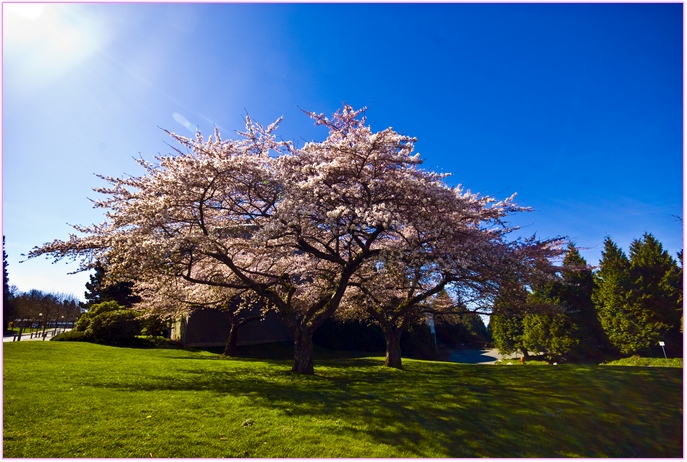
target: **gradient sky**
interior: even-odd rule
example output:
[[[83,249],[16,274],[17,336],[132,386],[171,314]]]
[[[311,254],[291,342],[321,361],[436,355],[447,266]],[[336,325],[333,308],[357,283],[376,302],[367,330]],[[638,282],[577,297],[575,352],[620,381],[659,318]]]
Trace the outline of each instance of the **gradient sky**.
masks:
[[[69,235],[71,225],[101,222],[101,212],[91,208],[92,188],[102,184],[93,173],[117,176],[142,173],[133,158],[171,153],[170,140],[160,127],[189,136],[198,128],[208,135],[216,125],[227,139],[243,128],[244,114],[266,125],[283,115],[282,137],[299,142],[324,139],[326,130],[314,126],[299,108],[331,114],[345,102],[355,107],[368,106],[367,118],[375,131],[391,127],[415,138],[426,168],[454,174],[447,181],[501,199],[517,191],[519,203],[536,209],[511,221],[524,227],[521,233],[540,237],[569,236],[590,264],[597,265],[606,235],[627,251],[631,241],[651,231],[674,257],[682,247],[683,192],[683,4],[51,4],[3,5],[3,219],[10,283],[25,291],[36,289],[71,293],[82,299],[89,274],[67,275],[76,266],[40,258],[18,263],[33,246]]]

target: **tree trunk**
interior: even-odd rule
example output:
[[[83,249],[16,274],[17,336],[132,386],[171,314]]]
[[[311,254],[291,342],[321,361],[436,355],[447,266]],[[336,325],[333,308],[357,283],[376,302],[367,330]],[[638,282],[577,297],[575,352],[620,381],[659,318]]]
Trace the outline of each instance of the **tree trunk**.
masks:
[[[400,342],[402,331],[402,329],[395,329],[392,327],[384,330],[386,345],[386,349],[385,366],[400,369],[402,368],[401,349]]]
[[[236,356],[237,352],[236,352],[238,332],[238,328],[237,324],[232,322],[230,328],[229,336],[224,349],[223,355],[232,357]]]
[[[263,316],[250,316],[242,318],[238,317],[233,311],[225,311],[229,318],[229,336],[226,343],[223,355],[226,356],[237,356],[237,341],[239,328],[247,323],[261,319]]]
[[[314,365],[313,358],[314,350],[312,338],[312,332],[307,329],[299,328],[294,336],[294,363],[292,368],[292,372],[307,375],[314,375]]]

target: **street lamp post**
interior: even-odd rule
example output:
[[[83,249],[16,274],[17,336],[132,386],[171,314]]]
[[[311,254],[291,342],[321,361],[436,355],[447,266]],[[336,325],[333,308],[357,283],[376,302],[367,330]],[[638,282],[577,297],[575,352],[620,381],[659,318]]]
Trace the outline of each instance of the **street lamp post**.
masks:
[[[47,321],[43,321],[42,314],[43,313],[39,313],[39,315],[41,318],[43,324],[42,335],[42,340],[45,340],[45,332],[47,325]]]

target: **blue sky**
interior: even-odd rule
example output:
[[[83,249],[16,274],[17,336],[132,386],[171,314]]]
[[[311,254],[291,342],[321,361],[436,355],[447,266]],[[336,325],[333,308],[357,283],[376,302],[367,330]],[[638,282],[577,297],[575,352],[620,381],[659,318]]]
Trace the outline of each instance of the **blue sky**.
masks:
[[[169,140],[159,127],[190,136],[197,126],[207,134],[217,125],[226,139],[242,128],[245,114],[266,125],[283,115],[282,137],[299,142],[324,139],[325,130],[315,127],[299,108],[331,114],[345,102],[356,107],[369,106],[367,117],[375,131],[390,127],[415,138],[426,168],[454,174],[448,181],[502,199],[517,191],[520,204],[532,206],[536,211],[512,218],[524,231],[541,237],[570,236],[590,264],[598,264],[604,237],[609,236],[627,251],[630,241],[651,231],[673,255],[682,248],[682,225],[673,215],[683,216],[683,134],[683,4],[114,4],[38,4],[20,6],[4,3],[3,8],[3,224],[11,283],[23,291],[33,288],[70,293],[82,298],[88,274],[67,275],[75,266],[41,259],[18,263],[32,247],[57,238],[64,239],[71,230],[67,223],[84,225],[101,221],[101,212],[92,209],[88,197],[96,197],[91,188],[101,185],[94,173],[116,176],[141,173],[133,157],[170,153]]]

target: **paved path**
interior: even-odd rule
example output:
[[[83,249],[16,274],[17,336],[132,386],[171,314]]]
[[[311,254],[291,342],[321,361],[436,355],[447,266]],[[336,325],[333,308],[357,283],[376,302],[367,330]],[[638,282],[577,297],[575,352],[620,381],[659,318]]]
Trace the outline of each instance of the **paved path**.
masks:
[[[35,332],[32,339],[30,333],[24,333],[20,341],[42,341],[42,335],[41,337],[42,332],[39,332],[37,336]],[[11,342],[15,341],[14,335],[3,335],[3,342]],[[52,329],[46,330],[46,336],[45,341],[49,341],[53,335],[54,328]],[[62,333],[62,329],[58,329],[58,333]],[[72,329],[67,329],[68,331]]]
[[[510,356],[502,356],[497,349],[462,349],[458,350],[451,350],[448,361],[469,364],[494,364],[497,360],[510,358]],[[518,361],[517,357],[514,361]]]

